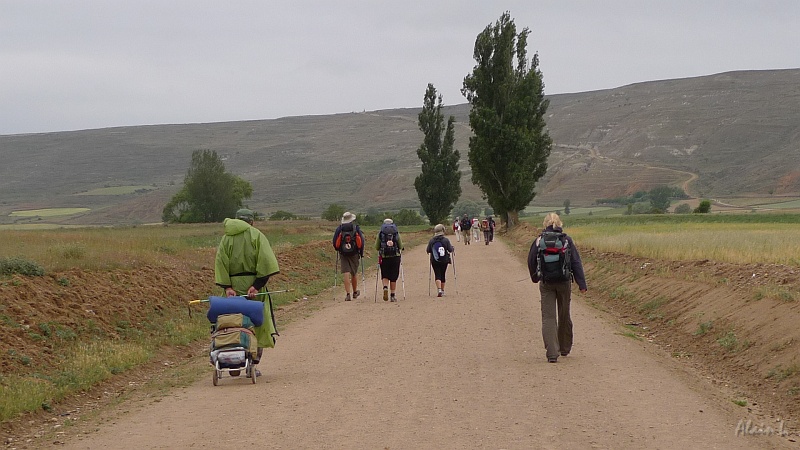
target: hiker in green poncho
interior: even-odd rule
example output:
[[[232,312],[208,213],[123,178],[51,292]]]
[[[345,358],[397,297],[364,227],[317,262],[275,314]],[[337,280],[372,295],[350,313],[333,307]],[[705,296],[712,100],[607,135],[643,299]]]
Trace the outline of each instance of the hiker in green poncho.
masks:
[[[259,361],[264,347],[273,348],[275,344],[275,338],[278,334],[272,309],[272,302],[269,295],[257,296],[255,294],[267,292],[266,284],[270,276],[279,273],[278,262],[265,235],[252,225],[254,216],[252,211],[245,209],[239,209],[234,219],[226,218],[223,223],[225,234],[222,238],[218,247],[215,260],[215,283],[225,290],[225,297],[245,296],[249,299],[257,299],[264,302],[264,323],[254,329],[258,342],[258,355]]]

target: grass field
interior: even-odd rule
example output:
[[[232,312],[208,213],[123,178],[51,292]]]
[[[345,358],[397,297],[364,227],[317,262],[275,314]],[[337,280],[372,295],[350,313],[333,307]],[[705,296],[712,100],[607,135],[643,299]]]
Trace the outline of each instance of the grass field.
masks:
[[[744,207],[749,207],[747,206],[769,209],[791,209],[800,208],[800,199],[793,198],[781,200],[780,198],[772,197],[765,197],[763,198],[745,198],[719,199],[724,203]]]
[[[599,214],[603,215],[614,214],[624,214],[626,208],[616,208],[608,206],[599,206],[595,207],[576,207],[570,208],[570,215],[592,215]],[[551,212],[556,212],[563,213],[563,207],[541,206],[543,207],[527,207],[524,211],[526,215],[543,216]]]
[[[139,191],[146,191],[156,189],[156,188],[152,186],[138,185],[132,186],[120,186],[101,188],[95,189],[77,194],[75,195],[124,195],[133,193]]]
[[[800,266],[800,214],[697,214],[671,215],[639,215],[610,217],[574,216],[562,216],[566,231],[582,245],[605,251],[612,251],[656,259],[683,260],[698,260],[707,259],[738,264],[767,263]],[[531,224],[541,227],[541,222],[531,220]]]
[[[12,217],[47,217],[71,215],[90,211],[90,208],[49,208],[47,209],[26,210],[14,211],[9,214]]]

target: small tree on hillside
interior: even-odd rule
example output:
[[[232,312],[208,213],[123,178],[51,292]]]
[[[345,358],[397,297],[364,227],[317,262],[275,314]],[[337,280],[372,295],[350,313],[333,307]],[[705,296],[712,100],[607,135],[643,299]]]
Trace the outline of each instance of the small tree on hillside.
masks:
[[[428,84],[424,99],[423,107],[418,116],[419,129],[424,133],[423,142],[417,150],[417,155],[422,163],[421,172],[415,179],[414,184],[422,208],[425,212],[431,226],[443,222],[461,195],[459,162],[460,154],[454,147],[454,116],[449,117],[446,128],[443,128],[444,117],[442,111],[442,95],[437,95],[436,90],[432,84]]]
[[[527,59],[527,39],[530,33],[528,27],[518,34],[514,22],[507,11],[493,26],[489,25],[477,37],[474,48],[475,65],[471,74],[465,77],[461,91],[471,105],[469,120],[473,133],[469,143],[469,162],[472,169],[472,182],[479,186],[489,204],[512,228],[518,221],[518,212],[526,207],[535,196],[534,188],[537,181],[545,174],[552,143],[545,126],[544,116],[549,104],[544,95],[544,86],[537,53],[531,60]]]
[[[707,199],[703,199],[699,204],[698,207],[693,210],[693,213],[709,213],[711,209],[711,201]]]
[[[233,217],[235,211],[241,207],[244,199],[252,197],[252,187],[249,182],[225,171],[224,163],[214,150],[197,150],[192,153],[191,164],[184,179],[184,187],[167,203],[162,212],[162,218],[164,222],[196,223],[219,222],[228,217]]]
[[[661,186],[653,188],[649,191],[650,203],[652,208],[652,212],[658,214],[665,214],[669,208],[671,201],[670,199],[673,193],[672,188],[665,186]]]
[[[322,213],[321,217],[323,220],[334,221],[339,221],[345,212],[345,208],[339,205],[334,203],[335,204],[330,204],[328,208]]]

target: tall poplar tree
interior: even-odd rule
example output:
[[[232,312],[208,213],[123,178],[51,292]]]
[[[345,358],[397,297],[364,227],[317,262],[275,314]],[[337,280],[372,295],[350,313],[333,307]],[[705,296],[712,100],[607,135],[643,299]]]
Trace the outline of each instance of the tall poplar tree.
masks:
[[[536,182],[545,174],[552,145],[544,119],[549,102],[544,96],[544,86],[537,53],[528,61],[526,47],[530,30],[525,28],[518,34],[513,20],[506,11],[494,25],[488,25],[477,37],[474,48],[475,65],[471,74],[465,77],[461,91],[471,105],[469,121],[474,135],[470,138],[468,159],[472,170],[472,182],[478,186],[494,211],[501,216],[510,228],[518,222],[518,213],[532,201]]]
[[[422,163],[421,172],[416,178],[414,184],[421,206],[432,225],[443,223],[461,195],[459,162],[460,156],[458,151],[454,149],[454,117],[450,115],[445,129],[442,108],[442,97],[437,92],[433,84],[429,83],[424,98],[423,108],[418,116],[419,129],[424,133],[423,142],[417,150],[417,155]]]

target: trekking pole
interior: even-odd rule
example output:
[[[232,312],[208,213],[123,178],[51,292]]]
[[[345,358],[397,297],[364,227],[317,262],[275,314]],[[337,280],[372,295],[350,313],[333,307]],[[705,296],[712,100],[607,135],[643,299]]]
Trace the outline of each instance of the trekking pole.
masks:
[[[406,295],[404,283],[404,272],[402,262],[400,264],[400,270],[402,283],[403,293],[403,297],[405,301],[406,299]]]
[[[363,254],[360,258],[361,265],[362,279],[362,286],[365,286],[365,278],[364,271]]]
[[[458,294],[457,273],[455,260],[454,253],[451,254],[451,259],[453,263],[454,269],[454,277],[455,281],[456,295],[458,295]]]
[[[336,299],[336,294],[337,270],[339,258],[339,253],[337,250],[336,255],[336,259],[334,267],[333,275],[334,279],[334,302]]]
[[[428,294],[430,298],[431,295],[431,278],[432,264],[429,263],[429,281],[428,288],[429,286],[429,290]]]
[[[376,268],[376,280],[375,291],[374,302],[377,303],[377,299],[378,285],[380,274],[380,266],[379,264]]]

